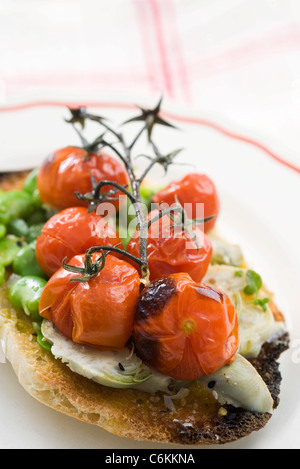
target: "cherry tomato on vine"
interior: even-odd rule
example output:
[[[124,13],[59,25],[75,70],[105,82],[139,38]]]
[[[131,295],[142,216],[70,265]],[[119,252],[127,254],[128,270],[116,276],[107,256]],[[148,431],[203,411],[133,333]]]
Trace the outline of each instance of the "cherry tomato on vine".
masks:
[[[159,279],[143,291],[137,304],[134,328],[134,340],[138,355],[145,363],[163,373],[176,379],[189,381],[196,379],[205,374],[209,375],[233,360],[238,347],[238,324],[236,311],[228,296],[216,289],[204,284],[194,282],[186,273],[178,273]]]
[[[39,315],[53,322],[59,331],[68,338],[78,343],[103,348],[123,348],[132,334],[135,308],[140,289],[140,278],[136,269],[128,263],[111,255],[107,255],[104,269],[86,282],[70,281],[73,277],[78,277],[78,274],[65,270],[62,266],[49,280],[42,294],[39,307]],[[84,265],[85,255],[74,256],[69,264],[82,268]],[[91,261],[96,262],[101,254],[95,253]]]
[[[204,230],[207,232],[211,230],[215,225],[220,208],[219,198],[213,181],[206,174],[190,173],[179,181],[172,182],[165,188],[156,193],[153,197],[153,202],[157,204],[164,203],[170,205],[174,204],[177,198],[179,202],[185,209],[189,218],[193,219],[215,217],[204,224]],[[197,213],[197,204],[204,204],[204,214]]]
[[[38,263],[44,272],[49,276],[55,273],[62,265],[62,261],[66,257],[68,261],[77,254],[84,254],[87,249],[93,246],[117,246],[122,248],[122,243],[117,232],[110,225],[105,222],[105,219],[95,213],[88,213],[87,209],[83,207],[72,207],[64,210],[56,214],[49,219],[42,229],[42,234],[37,238],[36,245],[36,256]]]
[[[192,228],[192,236],[189,231],[178,228],[172,228],[173,222],[169,215],[164,215],[161,219],[153,222],[148,232],[147,249],[148,264],[150,272],[150,280],[153,281],[158,279],[163,276],[180,272],[186,272],[196,281],[201,281],[207,271],[212,255],[212,247],[211,242],[208,238],[196,224]],[[138,258],[140,254],[140,242],[139,231],[136,231],[127,245],[127,252]],[[155,217],[159,212],[155,210],[149,213],[149,219]],[[197,244],[194,238],[194,236],[197,240]]]
[[[98,183],[102,180],[107,180],[119,183],[121,185],[127,185],[129,181],[127,173],[123,165],[116,159],[105,153],[89,153],[83,149],[70,146],[59,150],[50,155],[45,161],[40,168],[37,175],[37,185],[40,195],[42,201],[59,210],[74,206],[81,206],[88,207],[89,202],[78,199],[74,194],[76,192],[83,194],[91,192],[92,188],[91,174]],[[110,186],[103,187],[100,193],[107,192],[114,188]],[[112,202],[117,210],[119,207],[119,201]],[[121,194],[119,192],[113,196],[117,197]]]

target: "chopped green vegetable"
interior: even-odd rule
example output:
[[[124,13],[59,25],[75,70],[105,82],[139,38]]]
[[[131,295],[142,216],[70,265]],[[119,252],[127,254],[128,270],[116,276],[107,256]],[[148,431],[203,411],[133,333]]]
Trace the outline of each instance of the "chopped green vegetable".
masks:
[[[242,270],[239,270],[235,271],[234,275],[237,277],[242,277],[243,275],[243,271]]]
[[[246,273],[246,279],[247,285],[244,289],[244,294],[249,295],[257,294],[263,284],[261,277],[256,272],[252,270],[248,270]]]
[[[266,304],[271,300],[269,298],[265,298],[263,299],[256,299],[252,302],[256,305],[261,306],[264,312],[268,311],[267,310]]]

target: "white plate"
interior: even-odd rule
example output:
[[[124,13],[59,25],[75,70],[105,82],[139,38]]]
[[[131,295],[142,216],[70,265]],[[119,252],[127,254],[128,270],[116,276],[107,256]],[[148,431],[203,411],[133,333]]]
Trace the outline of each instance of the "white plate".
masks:
[[[299,249],[299,226],[300,174],[297,167],[300,163],[291,152],[282,153],[282,149],[261,139],[257,141],[252,135],[214,117],[197,115],[189,110],[176,108],[168,103],[163,109],[184,132],[163,128],[155,129],[155,140],[161,143],[162,152],[182,147],[186,149],[179,161],[190,162],[196,168],[180,167],[180,171],[188,172],[195,169],[206,173],[214,180],[221,197],[222,209],[218,225],[220,231],[230,240],[240,243],[252,267],[259,272],[270,289],[276,292],[276,302],[287,318],[291,334],[291,349],[281,356],[281,371],[283,376],[280,405],[265,428],[237,442],[218,448],[284,449],[300,447],[298,424],[300,417],[299,393],[300,379],[300,324],[298,307],[300,254]],[[31,398],[19,385],[9,363],[0,365],[1,378],[0,397],[0,444],[2,448],[103,448],[108,449],[177,448],[155,443],[141,443],[113,436],[105,431],[62,415],[48,408]],[[34,167],[39,164],[47,154],[63,145],[80,143],[72,128],[63,123],[63,118],[69,116],[64,106],[57,102],[33,105],[7,107],[0,112],[0,127],[3,131],[0,152],[0,172]],[[93,103],[93,112],[110,117],[115,123],[120,123],[136,113],[130,102],[151,106],[155,103],[136,98],[129,101],[98,101]],[[127,130],[133,132],[138,128],[134,125]],[[175,170],[169,177],[179,173]]]

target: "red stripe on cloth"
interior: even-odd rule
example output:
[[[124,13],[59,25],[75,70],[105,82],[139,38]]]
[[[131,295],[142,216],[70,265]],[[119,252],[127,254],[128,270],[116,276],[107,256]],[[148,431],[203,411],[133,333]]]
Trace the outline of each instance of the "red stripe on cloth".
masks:
[[[174,98],[174,90],[171,71],[169,63],[169,59],[168,55],[165,41],[160,8],[158,0],[147,0],[152,10],[154,22],[154,27],[158,44],[158,48],[161,68],[164,80],[164,89],[167,93],[170,98]]]
[[[136,109],[135,105],[127,103],[122,103],[106,102],[102,101],[96,102],[95,101],[91,102],[85,100],[83,101],[51,101],[46,100],[40,101],[30,102],[19,104],[4,106],[0,106],[0,113],[3,112],[23,111],[24,110],[37,107],[62,107],[66,108],[91,107],[99,107],[118,109]]]
[[[205,126],[209,127],[221,133],[226,136],[251,145],[259,149],[273,159],[278,162],[300,174],[300,168],[284,159],[266,147],[266,146],[255,140],[230,131],[215,123],[204,119],[194,117],[184,116],[172,113],[162,112],[161,115],[165,117],[179,122]],[[56,107],[69,107],[74,108],[82,106],[86,107],[90,107],[120,109],[136,109],[136,106],[132,104],[124,102],[120,103],[100,101],[102,102],[87,102],[89,101],[80,102],[68,101],[70,102],[48,101],[38,101],[36,102],[26,103],[0,107],[0,112],[8,112],[24,110],[34,107],[45,107],[49,106]]]
[[[190,73],[206,76],[215,73],[233,68],[249,62],[249,60],[259,60],[266,57],[270,57],[271,54],[278,54],[279,52],[294,51],[299,51],[300,39],[300,23],[298,22],[281,29],[270,32],[267,34],[244,43],[227,49],[217,54],[201,58],[188,66]]]
[[[153,57],[153,52],[151,44],[151,36],[149,28],[150,24],[149,24],[147,12],[145,8],[147,6],[143,1],[137,0],[133,0],[134,5],[137,13],[137,16],[140,28],[140,35],[143,48],[144,52],[144,57],[147,69],[148,75],[148,80],[152,91],[157,92],[159,89],[159,85],[157,79],[157,73],[155,73],[155,61]]]
[[[164,0],[163,4],[166,8],[167,14],[166,18],[167,18],[166,24],[169,26],[170,34],[172,38],[172,46],[174,51],[174,55],[177,75],[179,77],[179,81],[184,99],[186,103],[191,103],[191,91],[190,87],[188,74],[182,47],[181,45],[180,36],[178,28],[178,23],[176,6],[174,0]]]

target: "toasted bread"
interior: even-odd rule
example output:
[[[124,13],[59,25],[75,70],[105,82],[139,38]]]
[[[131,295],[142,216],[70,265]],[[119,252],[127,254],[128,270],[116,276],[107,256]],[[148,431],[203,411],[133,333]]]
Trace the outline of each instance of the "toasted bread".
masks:
[[[23,312],[12,307],[9,301],[7,285],[5,281],[0,288],[0,338],[7,360],[11,363],[20,383],[29,394],[46,405],[62,413],[88,423],[99,426],[113,434],[138,440],[187,445],[208,445],[232,442],[264,427],[272,415],[268,413],[261,414],[226,405],[221,406],[212,394],[200,383],[192,384],[186,396],[175,402],[175,409],[169,410],[165,405],[163,393],[150,394],[136,389],[115,389],[100,385],[71,371],[68,367],[50,353],[41,348],[37,341],[31,321]],[[267,385],[274,401],[274,408],[278,407],[281,378],[278,361],[280,354],[288,348],[289,337],[287,332],[274,342],[264,344],[258,357],[250,360]],[[21,186],[26,173],[1,177],[0,187],[10,190]],[[283,317],[272,302],[273,317]]]

